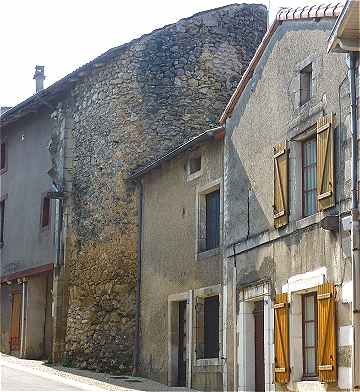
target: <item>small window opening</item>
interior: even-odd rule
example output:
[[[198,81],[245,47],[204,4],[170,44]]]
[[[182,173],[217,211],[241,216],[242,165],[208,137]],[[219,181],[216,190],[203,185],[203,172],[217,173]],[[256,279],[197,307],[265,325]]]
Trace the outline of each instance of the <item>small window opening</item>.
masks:
[[[41,228],[42,226],[43,228],[48,226],[50,222],[50,198],[46,197],[44,197],[42,205]]]
[[[219,358],[219,295],[198,299],[197,308],[197,359],[204,359]]]
[[[300,76],[300,104],[301,106],[308,102],[311,99],[312,95],[312,64],[309,64],[309,65],[302,70],[301,69]]]
[[[303,215],[304,217],[312,215],[317,212],[317,173],[316,169],[317,163],[317,147],[316,138],[312,138],[307,140],[302,143],[302,152],[303,160],[302,164],[303,182],[303,192],[302,196],[303,200]]]
[[[190,158],[189,163],[189,173],[190,175],[195,173],[201,170],[201,156],[197,156],[197,157]]]

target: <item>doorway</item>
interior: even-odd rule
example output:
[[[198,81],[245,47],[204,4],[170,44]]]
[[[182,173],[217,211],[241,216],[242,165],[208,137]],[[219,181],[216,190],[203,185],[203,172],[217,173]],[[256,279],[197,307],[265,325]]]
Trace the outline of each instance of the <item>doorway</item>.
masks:
[[[254,318],[254,324],[255,356],[255,392],[265,392],[265,369],[264,346],[264,301],[259,301],[254,303],[254,308],[253,312]]]
[[[178,329],[179,333],[178,340],[178,372],[177,385],[182,387],[186,387],[186,369],[187,347],[186,318],[187,301],[180,301],[179,304],[179,320]]]
[[[20,292],[16,291],[12,293],[11,318],[10,331],[10,352],[16,352],[20,351],[20,345],[21,323],[21,305],[22,301]]]

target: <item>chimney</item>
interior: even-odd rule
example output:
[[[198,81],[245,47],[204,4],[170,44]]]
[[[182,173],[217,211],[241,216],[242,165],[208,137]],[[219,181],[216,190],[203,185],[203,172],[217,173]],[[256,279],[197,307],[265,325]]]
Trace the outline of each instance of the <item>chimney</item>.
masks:
[[[44,72],[44,66],[36,65],[35,69],[35,73],[33,77],[34,80],[35,78],[36,84],[36,93],[44,89],[44,81],[45,77]]]

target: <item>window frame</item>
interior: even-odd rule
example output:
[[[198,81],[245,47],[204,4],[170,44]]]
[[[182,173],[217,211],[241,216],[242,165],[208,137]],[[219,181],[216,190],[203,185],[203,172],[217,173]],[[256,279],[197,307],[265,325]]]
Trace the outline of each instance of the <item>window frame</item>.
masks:
[[[306,218],[310,216],[318,214],[317,191],[317,137],[315,132],[305,139],[301,140],[301,200],[302,206],[301,208],[302,218]],[[312,213],[307,213],[306,215],[305,208],[305,193],[312,191],[312,189],[305,191],[305,175],[304,154],[304,150],[305,144],[312,140],[316,141],[315,142],[315,146],[316,158],[314,167],[315,167],[315,209]],[[306,166],[309,167],[310,165]]]
[[[186,162],[186,167],[187,181],[191,181],[199,177],[203,174],[203,155],[200,150],[195,150],[197,151],[194,151],[190,154],[189,155]],[[193,159],[200,159],[200,169],[191,173],[191,169],[190,171],[191,160],[195,160]]]
[[[300,98],[299,96],[300,102],[300,107],[304,106],[306,104],[311,101],[313,94],[313,88],[312,84],[313,74],[313,66],[311,61],[310,63],[300,70]],[[303,89],[304,85],[305,81],[306,81],[308,89]],[[304,91],[307,91],[307,94],[305,98],[304,97]]]
[[[219,178],[200,187],[197,187],[196,196],[196,223],[195,234],[196,232],[195,241],[195,260],[200,260],[217,255],[218,255],[222,246],[223,236],[222,238],[223,222],[222,218],[223,214],[223,199],[222,178]],[[219,190],[220,194],[219,238],[219,246],[216,248],[210,250],[206,250],[205,242],[206,230],[205,226],[206,222],[206,195],[213,192]]]
[[[317,356],[318,340],[317,333],[318,335],[318,320],[317,297],[317,291],[313,291],[301,295],[302,299],[301,297],[302,303],[302,354],[303,358],[302,369],[302,380],[318,380],[318,360]],[[306,374],[306,348],[314,348],[315,352],[315,374]],[[305,320],[305,301],[307,297],[314,297],[314,320]],[[306,331],[305,324],[310,322],[314,323],[314,338],[315,346],[306,346],[305,343],[306,335]]]
[[[195,328],[194,335],[194,339],[192,351],[195,362],[195,367],[213,366],[217,366],[222,365],[223,347],[223,333],[222,329],[223,319],[223,298],[222,289],[220,284],[212,286],[205,287],[194,290],[193,310],[194,314],[192,324],[193,328]],[[216,358],[201,359],[197,357],[198,339],[198,333],[197,329],[198,325],[196,306],[199,299],[203,301],[206,297],[212,297],[214,296],[218,296],[219,302],[219,315],[218,324],[219,328],[218,330],[219,334],[218,338],[219,346],[219,356]]]

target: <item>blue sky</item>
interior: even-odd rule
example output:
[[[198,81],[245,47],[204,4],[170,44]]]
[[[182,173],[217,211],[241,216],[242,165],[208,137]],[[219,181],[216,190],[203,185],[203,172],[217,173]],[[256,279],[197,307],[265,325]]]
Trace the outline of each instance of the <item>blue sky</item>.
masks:
[[[162,26],[201,11],[243,1],[229,0],[150,0],[104,0],[100,1],[86,0],[9,0],[1,3],[0,45],[1,49],[0,74],[0,106],[14,106],[34,93],[35,85],[32,78],[36,64],[45,65],[46,76],[45,87],[49,85],[110,48],[119,45]],[[287,0],[270,0],[271,18],[273,18],[280,6],[295,7],[301,5],[321,3],[325,1]],[[243,2],[269,4],[269,0]]]

